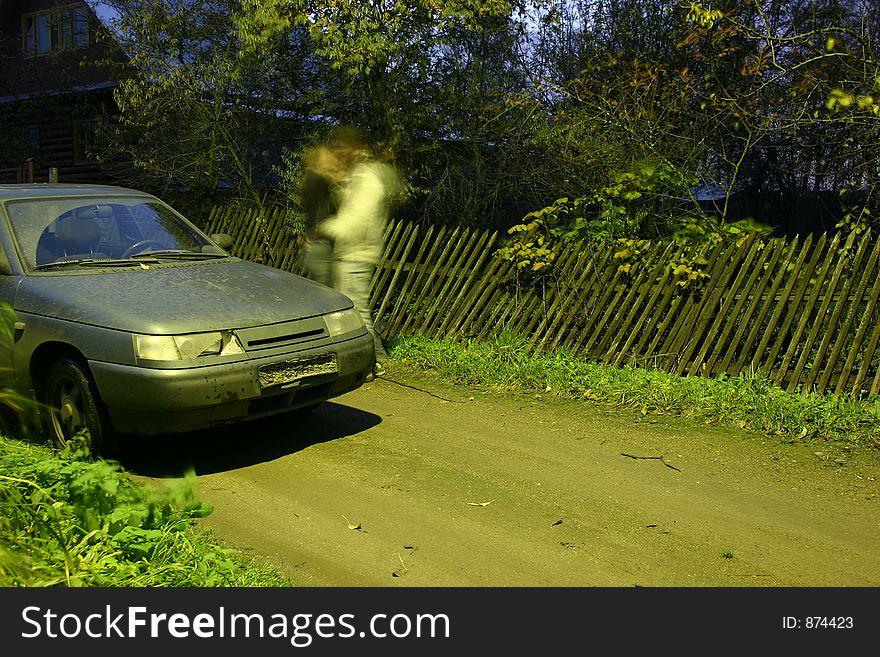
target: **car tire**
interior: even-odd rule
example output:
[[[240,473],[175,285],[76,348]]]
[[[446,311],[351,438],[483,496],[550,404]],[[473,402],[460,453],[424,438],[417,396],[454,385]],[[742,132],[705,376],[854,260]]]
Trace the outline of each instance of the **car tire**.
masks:
[[[110,450],[114,441],[113,430],[104,410],[99,395],[86,367],[73,358],[62,358],[52,364],[47,375],[45,386],[45,413],[47,428],[54,444],[58,449],[63,449],[74,436],[83,429],[88,429],[86,445],[90,457],[104,455]]]

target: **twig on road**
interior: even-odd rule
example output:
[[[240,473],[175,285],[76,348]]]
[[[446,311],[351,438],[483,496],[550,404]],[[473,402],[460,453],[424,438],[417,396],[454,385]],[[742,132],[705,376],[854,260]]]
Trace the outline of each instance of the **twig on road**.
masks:
[[[621,455],[629,458],[636,459],[659,460],[667,467],[677,471],[681,473],[681,470],[665,461],[664,456],[641,456],[633,455],[625,453],[621,453]]]
[[[380,381],[391,383],[403,387],[409,388],[426,394],[446,402],[461,403],[467,403],[463,400],[458,400],[448,399],[421,388],[396,381],[385,376],[375,378],[373,382]]]

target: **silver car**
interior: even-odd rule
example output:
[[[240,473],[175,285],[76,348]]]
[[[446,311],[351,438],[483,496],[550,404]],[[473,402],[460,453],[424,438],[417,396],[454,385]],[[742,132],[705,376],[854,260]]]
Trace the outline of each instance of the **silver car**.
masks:
[[[118,436],[184,432],[299,409],[307,409],[363,385],[373,368],[375,355],[372,339],[348,297],[302,277],[227,255],[220,235],[211,239],[161,199],[143,192],[119,187],[58,184],[0,185],[0,300],[12,325],[0,353],[0,365],[10,387],[34,399],[53,441],[61,447],[84,427],[96,454],[106,450]]]

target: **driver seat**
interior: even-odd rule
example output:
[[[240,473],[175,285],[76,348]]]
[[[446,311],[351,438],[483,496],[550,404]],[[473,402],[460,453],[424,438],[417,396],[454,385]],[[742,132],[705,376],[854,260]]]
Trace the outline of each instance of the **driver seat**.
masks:
[[[101,237],[100,227],[94,218],[78,215],[74,215],[59,221],[56,230],[56,238],[63,251],[65,256],[88,254],[94,253]]]

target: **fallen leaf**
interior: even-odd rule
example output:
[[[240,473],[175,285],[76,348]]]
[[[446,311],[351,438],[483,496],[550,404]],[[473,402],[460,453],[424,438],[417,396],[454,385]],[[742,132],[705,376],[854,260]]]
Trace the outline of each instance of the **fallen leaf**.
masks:
[[[361,524],[359,523],[356,524],[351,522],[348,518],[343,515],[343,517],[346,521],[347,523],[348,529],[353,530],[361,530],[362,528]]]
[[[484,507],[490,505],[495,500],[489,500],[491,501],[476,503],[472,502],[468,502],[467,504],[473,506],[477,506]]]

